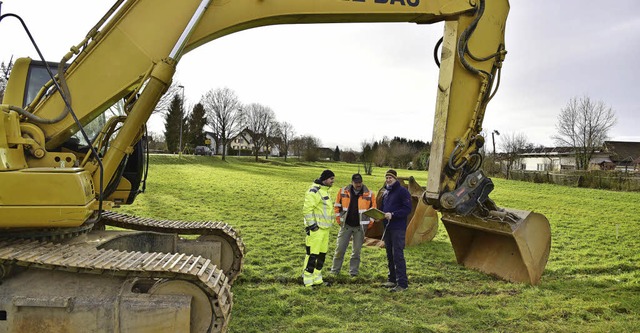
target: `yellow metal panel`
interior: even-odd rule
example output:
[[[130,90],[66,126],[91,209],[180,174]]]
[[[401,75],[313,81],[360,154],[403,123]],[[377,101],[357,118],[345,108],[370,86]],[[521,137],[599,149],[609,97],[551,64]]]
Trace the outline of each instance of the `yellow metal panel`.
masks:
[[[185,50],[189,51],[212,40],[231,33],[255,27],[278,24],[361,22],[406,22],[431,23],[444,20],[448,17],[473,9],[468,0],[440,0],[395,2],[379,3],[373,1],[321,0],[269,0],[265,1],[247,0],[228,1],[224,0],[214,0],[191,37]]]
[[[7,84],[2,103],[12,105],[23,107],[23,101],[25,93],[25,88],[29,67],[31,60],[30,58],[18,58],[15,62],[11,70],[11,80],[7,82]]]
[[[61,227],[74,227],[82,225],[93,213],[92,207],[93,201],[84,206],[10,206],[0,205],[0,228],[29,228],[44,227],[48,228]]]
[[[0,171],[5,170],[15,170],[27,167],[26,161],[24,155],[23,146],[20,144],[12,144],[16,138],[20,138],[20,132],[19,121],[17,113],[13,111],[7,112],[0,112]]]
[[[33,168],[19,171],[0,172],[0,206],[85,206],[95,198],[95,194],[91,176],[88,172],[80,168]]]
[[[0,228],[17,227],[66,227],[79,226],[93,213],[95,194],[90,174],[82,168],[34,168],[21,171],[14,171],[0,172],[0,223]]]

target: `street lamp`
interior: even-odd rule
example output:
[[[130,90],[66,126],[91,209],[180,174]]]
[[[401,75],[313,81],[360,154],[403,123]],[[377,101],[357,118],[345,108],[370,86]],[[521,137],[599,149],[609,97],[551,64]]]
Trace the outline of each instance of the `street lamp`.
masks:
[[[183,124],[184,118],[183,120],[184,114],[184,102],[185,104],[184,95],[184,85],[180,85],[177,87],[182,89],[182,95],[181,112],[180,123],[179,142],[179,158],[181,157],[182,153],[182,140]]]
[[[495,130],[491,133],[492,137],[493,149],[493,153],[494,159],[496,154],[495,145],[495,139],[494,134],[496,135],[500,135],[500,133],[496,130]]]

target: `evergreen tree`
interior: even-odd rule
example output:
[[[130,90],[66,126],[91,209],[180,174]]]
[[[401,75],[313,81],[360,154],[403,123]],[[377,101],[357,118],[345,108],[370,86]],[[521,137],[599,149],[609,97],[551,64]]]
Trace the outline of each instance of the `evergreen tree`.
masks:
[[[338,146],[336,146],[336,147],[333,154],[333,161],[340,161],[340,151]]]
[[[204,127],[207,121],[206,117],[206,113],[204,107],[201,103],[197,103],[194,107],[189,117],[188,123],[189,131],[189,142],[193,147],[198,146],[204,145],[206,139],[204,131]]]
[[[178,144],[179,146],[180,130],[180,124],[182,113],[182,105],[180,97],[175,94],[165,115],[165,130],[164,134],[167,147],[168,151],[172,153],[176,153],[179,151]]]

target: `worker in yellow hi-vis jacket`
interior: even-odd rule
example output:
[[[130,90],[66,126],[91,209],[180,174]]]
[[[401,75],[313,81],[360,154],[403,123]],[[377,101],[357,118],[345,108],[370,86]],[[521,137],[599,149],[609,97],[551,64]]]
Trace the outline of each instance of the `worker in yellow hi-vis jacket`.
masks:
[[[334,203],[329,195],[328,190],[334,183],[335,174],[330,170],[324,170],[319,178],[315,180],[306,193],[303,208],[303,213],[305,229],[307,235],[305,240],[306,250],[306,255],[304,265],[303,280],[305,287],[309,287],[322,284],[323,280],[321,271],[327,254],[329,238],[330,228],[334,222]]]

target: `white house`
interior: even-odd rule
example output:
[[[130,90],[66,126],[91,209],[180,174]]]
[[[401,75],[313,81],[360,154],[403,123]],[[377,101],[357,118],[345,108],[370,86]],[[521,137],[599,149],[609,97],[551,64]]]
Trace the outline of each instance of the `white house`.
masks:
[[[253,151],[254,145],[250,135],[249,136],[249,131],[250,130],[246,129],[241,132],[235,137],[228,141],[228,148],[238,151]],[[221,154],[222,148],[221,144],[216,144],[216,137],[214,133],[210,132],[205,132],[205,137],[211,141],[210,147],[215,154]],[[279,156],[279,149],[274,145],[271,149],[269,155],[272,156]],[[266,150],[266,146],[259,149],[259,154],[263,155]]]
[[[542,147],[538,148],[524,150],[519,154],[520,160],[514,165],[514,169],[518,170],[535,171],[555,171],[571,169],[575,169],[576,165],[574,149],[570,147]],[[629,142],[605,141],[603,148],[595,152],[591,158],[589,169],[607,170],[624,167],[631,168],[631,170],[638,169],[638,164],[633,162],[640,158],[640,142]]]

